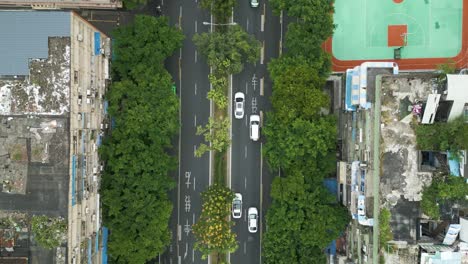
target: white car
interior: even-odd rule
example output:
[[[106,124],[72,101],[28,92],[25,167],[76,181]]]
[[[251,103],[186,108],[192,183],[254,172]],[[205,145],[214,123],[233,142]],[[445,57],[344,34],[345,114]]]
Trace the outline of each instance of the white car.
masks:
[[[248,210],[248,231],[251,233],[255,233],[257,232],[258,220],[258,213],[257,208],[253,207],[250,207]]]
[[[260,116],[258,115],[251,115],[250,118],[250,139],[252,139],[254,141],[258,141],[260,134]]]
[[[259,5],[259,4],[258,0],[250,0],[251,6],[252,7],[258,7]]]
[[[244,116],[244,101],[245,97],[243,93],[242,92],[239,92],[235,93],[235,109],[234,111],[236,120],[237,119],[242,119]]]
[[[232,202],[232,217],[236,219],[241,218],[242,214],[242,195],[239,193],[235,193],[235,196]]]

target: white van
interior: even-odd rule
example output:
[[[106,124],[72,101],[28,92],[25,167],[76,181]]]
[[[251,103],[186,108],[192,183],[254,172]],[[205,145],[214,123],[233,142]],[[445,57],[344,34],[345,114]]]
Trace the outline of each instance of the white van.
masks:
[[[260,132],[259,130],[260,128],[260,116],[258,115],[251,115],[250,118],[250,139],[252,139],[254,141],[258,141]]]

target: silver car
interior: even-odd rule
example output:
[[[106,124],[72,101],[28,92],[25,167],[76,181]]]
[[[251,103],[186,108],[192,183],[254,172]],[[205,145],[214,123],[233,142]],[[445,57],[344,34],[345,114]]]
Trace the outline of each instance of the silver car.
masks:
[[[251,7],[258,7],[259,5],[259,1],[257,0],[250,0]]]
[[[242,119],[244,116],[244,101],[245,97],[243,93],[241,92],[237,92],[235,95],[235,107],[234,112],[236,120],[237,119]]]
[[[248,231],[251,233],[255,233],[257,232],[258,220],[258,212],[257,208],[253,207],[250,207],[248,210]]]
[[[235,196],[232,203],[232,217],[236,219],[241,218],[242,214],[242,195],[239,193],[235,193]]]

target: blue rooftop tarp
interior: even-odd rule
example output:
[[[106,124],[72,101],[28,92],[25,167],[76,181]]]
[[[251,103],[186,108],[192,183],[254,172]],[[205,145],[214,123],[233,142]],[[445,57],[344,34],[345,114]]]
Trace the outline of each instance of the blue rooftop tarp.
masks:
[[[98,134],[97,139],[96,145],[99,147],[102,143],[102,138],[100,134]]]
[[[333,240],[330,244],[325,250],[326,254],[328,255],[332,255],[336,256],[336,240]]]
[[[101,51],[100,53],[101,45],[101,39],[100,32],[95,32],[94,35],[94,47],[95,55],[100,55]]]
[[[102,253],[101,251],[102,257],[102,264],[107,264],[108,262],[107,248],[108,236],[108,228],[104,227],[102,229],[102,236],[103,234],[102,241]]]
[[[76,157],[74,154],[72,157],[72,206],[76,205]]]
[[[447,151],[447,155],[448,163],[451,175],[454,176],[460,177],[460,164],[458,160],[456,158],[451,152]]]
[[[337,186],[337,182],[336,178],[328,178],[324,179],[323,183],[326,188],[331,194],[336,195],[338,190]]]
[[[346,74],[345,99],[345,110],[350,111],[356,111],[356,108],[358,108],[354,105],[352,105],[352,82],[353,70],[347,70]]]
[[[109,104],[107,100],[105,100],[104,103],[104,114],[106,115],[108,111],[108,104]]]
[[[99,232],[96,232],[95,243],[95,252],[97,253],[99,250]]]
[[[90,237],[88,240],[88,264],[92,264],[92,240]]]

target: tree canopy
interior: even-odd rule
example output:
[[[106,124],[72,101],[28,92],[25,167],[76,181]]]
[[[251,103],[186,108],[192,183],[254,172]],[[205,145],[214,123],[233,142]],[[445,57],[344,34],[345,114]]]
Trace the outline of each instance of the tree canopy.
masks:
[[[232,26],[227,26],[226,31],[217,31],[210,33],[197,34],[192,38],[199,51],[208,58],[207,59],[209,65],[216,68],[213,70],[221,71],[220,75],[236,74],[242,71],[244,62],[254,62],[259,58],[260,52],[260,43],[254,36],[247,34],[239,25],[234,25]]]
[[[272,168],[280,168],[287,171],[293,168],[307,169],[312,171],[317,170],[323,171],[329,153],[334,153],[336,140],[336,120],[333,116],[327,117],[323,117],[316,121],[310,121],[298,118],[292,120],[289,124],[285,125],[283,121],[275,116],[276,113],[268,113],[267,117],[268,121],[265,126],[263,132],[268,140],[265,145],[264,149],[267,161]]]
[[[439,203],[444,203],[442,202],[449,201],[454,202],[466,199],[468,195],[468,185],[463,177],[448,176],[444,178],[439,178],[433,179],[433,182],[428,186],[424,188],[421,203],[421,207],[424,213],[431,218],[437,220],[440,218],[440,210]]]
[[[230,189],[221,185],[215,184],[208,187],[208,189],[202,193],[203,205],[202,213],[197,223],[193,225],[193,232],[197,240],[194,247],[202,253],[202,259],[206,259],[211,253],[221,253],[234,252],[237,248],[236,234],[232,232],[231,228],[233,222],[227,220],[230,213],[230,207],[234,194]]]
[[[34,235],[34,240],[42,247],[46,249],[52,249],[58,247],[63,243],[66,242],[67,232],[67,221],[63,218],[59,217],[53,218],[43,215],[37,215],[32,217],[31,222],[31,230]]]
[[[113,51],[117,59],[113,61],[112,68],[117,78],[128,78],[132,80],[142,80],[138,76],[143,72],[150,70],[155,71],[163,70],[163,63],[166,58],[173,54],[173,52],[181,47],[184,36],[179,29],[169,26],[169,22],[167,17],[159,17],[157,18],[149,16],[138,15],[130,26],[123,26],[114,31],[114,44]]]
[[[416,127],[416,135],[418,148],[422,150],[447,151],[448,150],[456,153],[462,150],[468,149],[468,125],[463,116],[462,116],[448,123],[442,123],[438,122],[433,124],[423,125],[421,124]]]
[[[232,9],[236,6],[237,2],[236,0],[221,0],[223,1],[215,0],[201,0],[200,2],[200,6],[205,9],[209,11],[214,16],[217,23],[223,23],[227,22],[227,21],[230,16]]]
[[[337,205],[334,197],[327,193],[324,187],[310,184],[307,179],[309,176],[303,174],[298,170],[289,172],[287,177],[277,178],[274,179],[270,195],[273,199],[273,203],[266,216],[268,230],[265,234],[264,239],[264,260],[266,264],[271,263],[324,263],[325,256],[322,252],[332,239],[338,237],[348,222],[349,220],[349,215],[344,207]]]
[[[168,26],[166,18],[158,18],[137,16],[134,24],[118,30],[115,41],[118,45],[114,47],[116,54],[114,76],[117,81],[112,84],[107,97],[109,101],[109,113],[115,124],[109,137],[105,139],[100,150],[101,157],[106,163],[102,178],[101,190],[103,209],[103,222],[110,230],[108,249],[111,260],[116,263],[144,263],[162,253],[170,242],[169,220],[172,210],[172,205],[168,197],[168,191],[175,186],[174,180],[169,176],[169,172],[176,168],[176,159],[167,153],[172,146],[171,141],[178,131],[179,125],[178,115],[179,101],[172,91],[172,78],[163,66],[164,59],[180,46],[183,37],[179,31]],[[157,26],[158,30],[142,28],[142,22]],[[171,44],[166,44],[165,38],[171,38]]]
[[[285,39],[286,52],[268,64],[268,68],[273,84],[273,92],[271,99],[273,110],[266,113],[265,126],[263,130],[266,140],[264,147],[264,154],[271,170],[281,172],[281,178],[274,178],[271,190],[272,203],[266,215],[267,230],[264,234],[263,259],[265,264],[300,263],[326,263],[323,251],[330,242],[341,234],[350,219],[347,209],[337,203],[336,198],[328,193],[323,184],[323,180],[336,169],[335,151],[337,130],[335,117],[325,115],[323,110],[329,107],[330,98],[322,91],[331,68],[330,57],[322,49],[321,45],[332,33],[334,28],[332,17],[333,5],[331,0],[300,0],[296,1],[278,0],[269,1],[277,14],[284,9],[289,17],[297,17],[297,22],[289,24]]]
[[[297,58],[282,57],[281,59],[273,60],[268,66],[272,80],[275,84],[273,88],[273,94],[271,98],[272,104],[276,111],[277,116],[284,119],[284,123],[288,121],[293,117],[298,117],[310,120],[319,116],[322,108],[328,108],[329,104],[329,96],[322,91],[325,81],[318,73],[316,68],[301,57]]]

